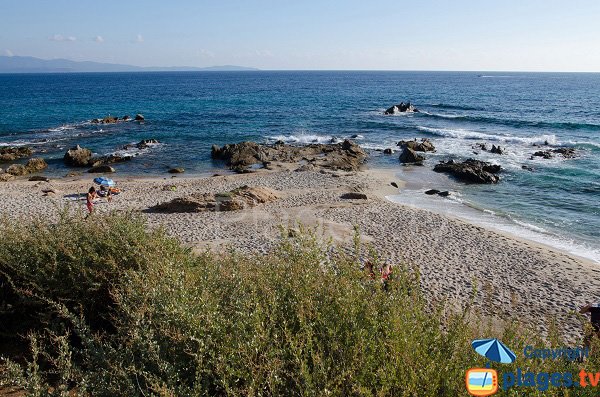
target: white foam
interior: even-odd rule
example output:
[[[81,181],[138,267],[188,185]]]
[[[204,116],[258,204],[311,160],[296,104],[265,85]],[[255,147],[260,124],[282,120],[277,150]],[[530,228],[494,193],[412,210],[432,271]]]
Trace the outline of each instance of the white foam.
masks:
[[[438,128],[422,126],[417,126],[418,130],[439,136],[460,139],[472,139],[494,141],[509,143],[536,144],[542,144],[547,143],[551,145],[555,145],[559,144],[555,134],[548,134],[529,137],[524,137],[507,135],[489,134],[481,132],[463,129],[458,129]]]
[[[450,196],[446,198],[424,195],[423,190],[402,190],[401,194],[385,197],[390,201],[413,207],[427,210],[444,215],[449,215],[486,228],[508,233],[520,238],[543,244],[593,261],[600,264],[600,247],[593,246],[588,243],[577,241],[571,238],[553,233],[539,226],[520,220],[509,217],[500,216],[493,211],[479,208],[454,196],[455,192]]]

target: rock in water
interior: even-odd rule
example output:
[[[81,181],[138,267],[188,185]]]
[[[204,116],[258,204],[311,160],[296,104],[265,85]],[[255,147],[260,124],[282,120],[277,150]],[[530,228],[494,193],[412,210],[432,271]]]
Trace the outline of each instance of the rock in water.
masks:
[[[390,155],[394,153],[393,149],[389,148],[385,148],[387,149],[384,149],[383,153],[387,155]]]
[[[424,138],[419,142],[415,139],[411,141],[405,141],[403,140],[398,142],[397,145],[402,148],[407,147],[415,151],[426,152],[435,152],[435,148],[429,139]]]
[[[439,194],[440,192],[439,190],[435,189],[431,189],[424,192],[427,195],[432,195]]]
[[[392,106],[385,111],[384,114],[389,115],[400,113],[411,112],[419,112],[419,110],[409,102],[406,103],[402,102],[400,104]]]
[[[396,188],[399,188],[398,184],[395,182],[391,182],[390,185]]]
[[[93,167],[86,172],[90,173],[113,173],[117,171],[112,167],[108,165],[101,165]]]
[[[498,154],[502,154],[504,153],[504,149],[503,149],[499,146],[492,145],[492,147],[490,151],[492,153]]]
[[[76,147],[70,149],[65,153],[64,157],[64,161],[67,165],[71,166],[82,167],[88,166],[90,161],[92,157],[92,153],[90,149],[80,147],[78,144]]]
[[[141,114],[136,114],[135,119],[137,121],[144,121],[145,119],[143,115]]]
[[[183,173],[185,172],[184,168],[178,167],[174,168],[172,168],[168,170],[168,173],[174,174]]]
[[[451,194],[450,193],[449,191],[441,191],[443,192],[439,192],[438,195],[442,197],[447,197]]]
[[[421,163],[424,159],[425,158],[420,155],[419,155],[413,150],[408,147],[404,147],[403,151],[402,152],[399,157],[399,161],[402,163]]]
[[[20,158],[27,157],[31,156],[33,154],[33,150],[28,147],[23,146],[21,147],[6,147],[0,149],[0,162],[7,162],[16,160]]]
[[[48,166],[46,162],[41,158],[32,158],[25,164],[25,168],[26,168],[28,173],[35,173],[43,170],[47,168]]]
[[[445,162],[441,162],[434,167],[434,172],[442,172],[450,174],[459,180],[474,183],[497,183],[500,179],[498,175],[495,175],[502,170],[500,166],[477,160],[469,159],[460,163],[452,160]]]

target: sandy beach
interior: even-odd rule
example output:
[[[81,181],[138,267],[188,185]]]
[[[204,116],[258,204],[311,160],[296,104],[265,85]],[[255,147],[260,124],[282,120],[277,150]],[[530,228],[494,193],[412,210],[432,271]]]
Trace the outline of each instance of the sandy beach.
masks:
[[[244,252],[267,252],[276,245],[281,235],[281,228],[300,223],[318,228],[324,239],[331,238],[334,244],[342,249],[351,249],[355,226],[359,227],[363,241],[377,249],[381,259],[420,269],[424,292],[430,301],[444,301],[453,307],[463,307],[469,301],[475,287],[478,291],[474,303],[476,308],[495,322],[520,318],[545,333],[550,316],[556,316],[561,331],[571,340],[581,335],[581,326],[572,313],[580,306],[600,297],[600,269],[596,264],[545,246],[470,224],[461,220],[393,203],[384,197],[398,192],[390,183],[395,182],[402,188],[402,182],[396,178],[393,171],[372,169],[358,172],[281,170],[207,177],[174,177],[154,178],[114,177],[123,193],[114,197],[110,204],[101,198],[96,206],[97,213],[112,211],[139,211],[152,227],[160,226],[189,246],[199,251],[209,248],[215,251],[231,248]],[[34,182],[19,180],[1,184],[0,212],[2,216],[17,220],[39,217],[50,218],[57,215],[62,207],[69,206],[85,215],[84,200],[71,201],[64,198],[87,191],[91,184],[91,177],[53,179],[49,182]],[[195,193],[216,193],[228,191],[245,185],[270,188],[278,193],[280,199],[244,210],[227,212],[160,213],[149,210],[152,206]],[[367,199],[342,199],[340,195],[351,192],[366,193]],[[51,188],[55,193],[45,194]]]

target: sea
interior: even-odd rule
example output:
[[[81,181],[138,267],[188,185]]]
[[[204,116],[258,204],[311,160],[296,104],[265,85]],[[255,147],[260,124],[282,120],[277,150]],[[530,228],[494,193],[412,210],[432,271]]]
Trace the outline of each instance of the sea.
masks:
[[[185,167],[187,175],[204,175],[223,170],[223,165],[210,160],[210,146],[243,141],[273,142],[280,140],[295,144],[338,142],[350,137],[370,152],[369,167],[391,169],[408,184],[389,200],[462,218],[468,221],[562,249],[600,264],[600,74],[566,73],[312,71],[257,71],[249,72],[181,72],[46,74],[0,74],[0,146],[28,145],[49,163],[48,175],[61,176],[68,172],[61,159],[68,148],[78,144],[100,154],[135,154],[133,161],[116,165],[115,180],[124,175],[164,176],[169,167]],[[464,184],[431,170],[439,160],[475,158],[502,165],[501,182],[493,185]],[[438,151],[428,154],[423,166],[406,166],[399,163],[398,152],[385,156],[380,150],[395,147],[399,140],[430,138]],[[575,159],[530,157],[539,148],[533,145],[574,147],[578,152]],[[146,121],[111,124],[92,124],[89,120],[110,115],[119,116],[143,114]],[[401,101],[413,103],[421,112],[385,116],[384,109]],[[157,139],[160,143],[144,149],[122,149],[126,145],[144,139]],[[500,145],[507,153],[499,155],[472,148],[479,143]],[[429,188],[451,191],[450,197],[427,196],[422,193]],[[398,224],[398,233],[406,232]]]

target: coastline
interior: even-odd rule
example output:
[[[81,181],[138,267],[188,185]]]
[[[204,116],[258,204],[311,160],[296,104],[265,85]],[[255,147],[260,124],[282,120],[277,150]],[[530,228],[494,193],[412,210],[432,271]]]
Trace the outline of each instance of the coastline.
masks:
[[[561,332],[573,340],[581,335],[582,329],[573,312],[580,306],[600,296],[600,267],[590,261],[545,245],[470,223],[456,217],[391,202],[386,197],[399,193],[390,183],[395,182],[403,189],[405,184],[397,178],[395,170],[372,168],[356,172],[324,171],[266,171],[244,174],[227,174],[211,177],[191,176],[139,177],[114,175],[123,192],[109,204],[102,200],[96,208],[98,212],[131,211],[142,214],[150,227],[164,227],[169,233],[199,252],[208,248],[217,251],[233,248],[242,252],[266,252],[274,247],[280,239],[281,226],[296,228],[298,223],[315,228],[324,240],[330,239],[339,249],[351,250],[355,226],[359,227],[363,242],[376,248],[382,261],[388,260],[420,271],[423,291],[429,300],[445,302],[452,307],[462,308],[470,303],[474,289],[479,292],[473,299],[474,309],[499,322],[521,318],[545,335],[549,316],[556,316]],[[24,220],[31,217],[51,218],[68,204],[85,215],[85,207],[82,201],[66,201],[63,196],[85,192],[91,185],[91,177],[84,175],[79,177],[54,179],[49,182],[33,182],[18,180],[2,184],[3,199],[0,203],[0,212],[11,219]],[[266,187],[279,192],[279,200],[240,211],[227,212],[163,213],[148,211],[152,206],[194,193],[217,193],[231,190],[244,185]],[[359,192],[367,195],[368,200],[344,200],[341,195],[349,192]],[[56,193],[44,196],[42,190],[54,189]]]

